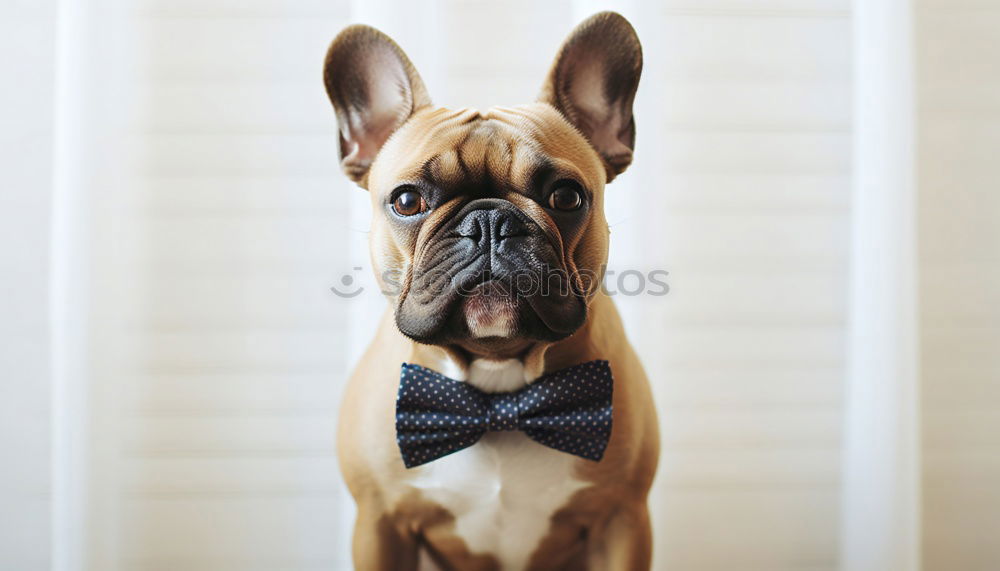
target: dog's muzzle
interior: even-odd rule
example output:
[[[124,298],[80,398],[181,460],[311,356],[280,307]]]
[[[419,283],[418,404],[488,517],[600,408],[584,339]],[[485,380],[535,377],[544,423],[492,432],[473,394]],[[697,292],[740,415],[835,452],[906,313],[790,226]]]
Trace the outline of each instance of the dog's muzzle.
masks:
[[[562,338],[581,324],[584,305],[569,289],[549,288],[553,279],[564,280],[558,247],[539,225],[510,201],[494,198],[471,200],[428,238],[415,264],[408,290],[401,296],[396,312],[397,325],[403,333],[420,342],[437,343],[464,339],[471,335],[462,316],[463,301],[487,291],[490,297],[470,305],[477,311],[503,311],[512,314],[515,327],[508,333],[512,336],[545,339]]]

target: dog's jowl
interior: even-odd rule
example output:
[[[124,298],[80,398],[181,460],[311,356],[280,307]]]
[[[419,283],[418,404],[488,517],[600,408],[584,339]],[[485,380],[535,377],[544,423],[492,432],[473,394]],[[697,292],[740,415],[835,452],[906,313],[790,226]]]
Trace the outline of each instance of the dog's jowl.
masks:
[[[352,376],[341,409],[338,444],[341,469],[358,506],[352,554],[358,570],[445,569],[648,569],[651,538],[646,501],[658,458],[657,424],[647,379],[626,337],[613,302],[600,290],[601,272],[607,260],[609,232],[603,209],[604,187],[631,164],[635,131],[632,107],[642,68],[641,47],[633,29],[621,15],[601,12],[579,25],[562,45],[535,103],[483,110],[435,108],[421,78],[399,46],[381,32],[361,25],[347,28],[333,41],[325,61],[324,82],[337,117],[342,170],[370,194],[373,211],[370,250],[377,277],[397,281],[376,335]]]

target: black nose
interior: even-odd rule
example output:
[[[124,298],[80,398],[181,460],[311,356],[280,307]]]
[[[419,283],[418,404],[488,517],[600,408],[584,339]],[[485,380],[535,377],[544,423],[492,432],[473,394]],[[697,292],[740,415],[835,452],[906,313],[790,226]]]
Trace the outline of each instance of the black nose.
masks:
[[[510,202],[498,199],[479,199],[466,206],[458,224],[455,228],[455,233],[462,237],[470,238],[485,246],[490,245],[494,248],[509,239],[528,235],[528,227],[523,214]]]

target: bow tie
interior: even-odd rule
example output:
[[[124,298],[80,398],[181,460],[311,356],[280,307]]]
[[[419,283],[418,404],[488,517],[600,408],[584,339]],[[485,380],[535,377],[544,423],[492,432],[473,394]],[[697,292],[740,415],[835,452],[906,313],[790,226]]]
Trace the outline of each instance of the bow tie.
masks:
[[[521,431],[540,444],[594,461],[601,460],[609,439],[612,426],[612,400],[613,378],[607,361],[597,360],[569,367],[545,375],[520,390],[503,393],[486,393],[469,384],[451,379],[432,370],[414,364],[403,364],[396,408],[397,441],[405,466],[410,469],[474,445],[487,431]]]

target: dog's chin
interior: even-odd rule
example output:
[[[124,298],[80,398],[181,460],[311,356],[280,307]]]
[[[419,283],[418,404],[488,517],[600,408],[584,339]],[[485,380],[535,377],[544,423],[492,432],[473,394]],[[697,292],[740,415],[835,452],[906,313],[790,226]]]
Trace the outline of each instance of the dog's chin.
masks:
[[[476,287],[473,291],[463,298],[458,311],[464,323],[466,334],[464,338],[456,339],[454,344],[473,355],[496,357],[513,357],[523,353],[534,341],[521,336],[520,315],[522,302],[511,296],[504,286],[494,283],[487,283]]]
[[[494,283],[487,283],[478,286],[471,292],[462,298],[459,310],[464,319],[465,326],[470,339],[497,338],[509,338],[517,334],[520,308],[520,302],[510,295],[506,288]]]

